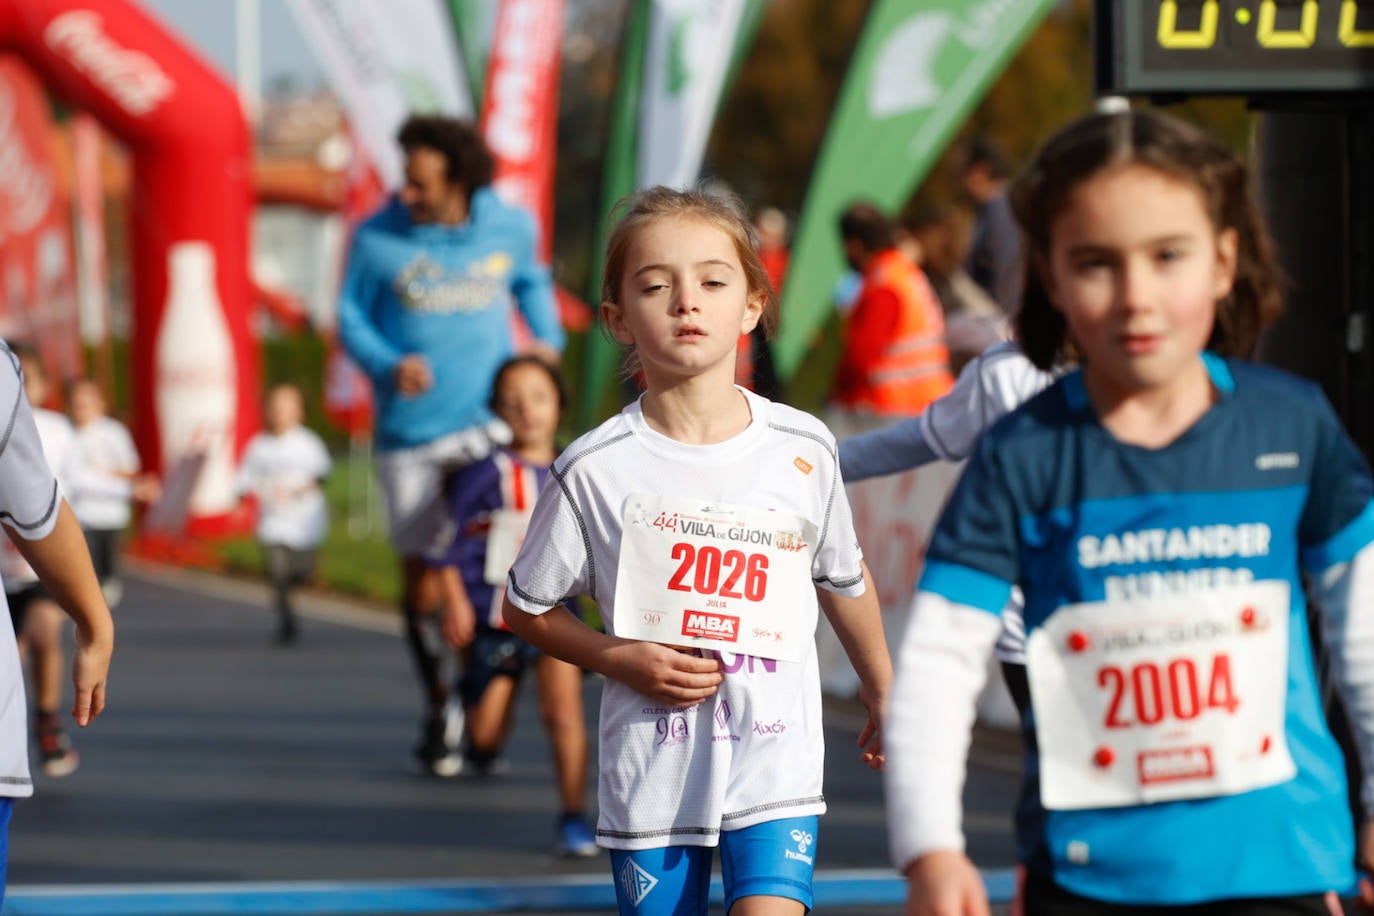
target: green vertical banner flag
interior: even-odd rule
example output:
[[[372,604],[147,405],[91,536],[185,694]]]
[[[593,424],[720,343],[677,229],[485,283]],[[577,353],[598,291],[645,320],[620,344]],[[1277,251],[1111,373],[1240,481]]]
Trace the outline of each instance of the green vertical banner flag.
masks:
[[[803,361],[814,336],[833,308],[832,293],[845,268],[837,228],[840,213],[853,201],[864,199],[890,212],[902,206],[935,163],[961,124],[1056,0],[876,0],[861,35],[822,146],[799,221],[782,296],[779,334],[772,344],[776,367],[783,379],[791,379]]]
[[[621,56],[621,72],[614,103],[603,178],[601,218],[592,261],[596,268],[589,279],[589,303],[601,302],[600,272],[614,204],[628,194],[651,185],[691,186],[699,177],[707,143],[722,97],[756,31],[766,0],[632,0]],[[618,357],[616,345],[606,339],[598,324],[588,336],[576,415],[576,427],[584,430],[599,420]]]
[[[460,51],[472,97],[472,109],[480,119],[489,54],[500,4],[500,0],[446,0],[455,36]]]

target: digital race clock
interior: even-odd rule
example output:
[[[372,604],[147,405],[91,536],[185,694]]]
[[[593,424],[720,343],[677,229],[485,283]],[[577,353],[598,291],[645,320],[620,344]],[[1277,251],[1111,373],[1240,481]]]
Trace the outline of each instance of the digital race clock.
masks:
[[[1096,0],[1094,23],[1098,87],[1101,92],[1120,94],[1220,94],[1258,96],[1278,94],[1374,92],[1374,0]]]

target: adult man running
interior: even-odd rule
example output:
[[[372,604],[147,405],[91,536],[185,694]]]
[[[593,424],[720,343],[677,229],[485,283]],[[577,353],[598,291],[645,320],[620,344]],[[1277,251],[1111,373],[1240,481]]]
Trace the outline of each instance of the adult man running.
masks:
[[[421,557],[435,542],[446,542],[447,515],[441,497],[444,471],[482,458],[507,433],[485,404],[495,370],[513,351],[508,304],[514,299],[540,346],[554,357],[564,342],[547,270],[537,259],[535,225],[530,215],[501,201],[490,187],[494,164],[476,129],[466,122],[438,116],[412,116],[397,135],[405,156],[405,184],[397,196],[358,228],[351,248],[339,306],[339,331],[345,348],[372,380],[376,405],[377,470],[388,511],[390,538],[403,563],[402,607],[409,645],[425,695],[426,715],[416,756],[431,774],[456,775],[461,763],[454,751],[459,729],[445,726],[445,709],[450,690],[441,665],[442,643],[425,625],[439,601],[436,578]]]

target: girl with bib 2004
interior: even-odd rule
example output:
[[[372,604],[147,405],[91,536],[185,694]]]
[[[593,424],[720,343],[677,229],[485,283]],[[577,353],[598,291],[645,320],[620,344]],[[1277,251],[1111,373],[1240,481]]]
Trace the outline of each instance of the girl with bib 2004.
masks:
[[[608,245],[601,309],[610,332],[630,350],[647,383],[643,397],[563,451],[535,508],[525,541],[508,578],[506,619],[514,631],[542,650],[607,676],[600,713],[599,845],[609,847],[621,914],[706,914],[713,847],[720,846],[727,907],[734,916],[804,913],[812,904],[811,882],[820,843],[818,816],[823,812],[820,689],[813,636],[819,600],[859,675],[870,720],[859,739],[863,761],[878,769],[883,761],[879,729],[891,672],[876,599],[856,541],[831,434],[817,419],[734,386],[735,344],[761,322],[771,329],[777,305],[745,220],[733,200],[657,187],[628,199]],[[592,630],[559,606],[565,596],[587,593],[601,605],[607,633]]]
[[[1032,258],[1017,331],[1028,356],[1043,370],[1071,352],[1081,365],[986,433],[937,528],[899,657],[889,742],[889,821],[895,860],[909,877],[909,914],[987,914],[982,884],[963,850],[959,798],[973,702],[1012,587],[1023,589],[1030,704],[1023,715],[1028,764],[1016,821],[1026,914],[1121,913],[1184,907],[1192,914],[1330,913],[1324,894],[1353,888],[1356,851],[1342,755],[1327,726],[1309,631],[1305,584],[1310,583],[1335,679],[1344,692],[1363,760],[1374,747],[1374,513],[1369,470],[1315,384],[1242,360],[1280,305],[1274,255],[1240,161],[1190,125],[1158,113],[1139,111],[1087,116],[1050,139],[1014,186],[1012,201]]]

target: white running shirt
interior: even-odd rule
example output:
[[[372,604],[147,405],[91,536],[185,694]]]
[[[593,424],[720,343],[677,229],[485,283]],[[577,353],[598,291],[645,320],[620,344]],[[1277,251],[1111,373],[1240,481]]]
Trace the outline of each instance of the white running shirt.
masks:
[[[9,349],[0,342],[0,518],[10,530],[30,541],[50,535],[56,522],[61,493],[48,464],[20,378],[17,360]],[[20,664],[12,626],[0,624],[0,796],[29,797],[33,791],[27,759],[27,707]]]
[[[130,522],[131,479],[141,468],[140,459],[127,427],[113,417],[103,416],[75,429],[74,462],[78,468],[76,479],[65,489],[73,511],[83,528],[94,530],[123,530]]]
[[[269,545],[281,545],[300,550],[316,548],[322,541],[326,533],[328,514],[325,496],[317,483],[330,473],[331,463],[327,450],[319,436],[304,426],[297,426],[278,435],[265,431],[257,433],[249,442],[241,461],[235,488],[241,494],[252,492],[257,498],[259,515],[256,532],[259,542]]]
[[[573,443],[554,464],[551,478],[537,502],[526,538],[507,581],[511,602],[526,613],[541,614],[575,594],[587,594],[599,602],[608,633],[614,636],[616,579],[624,506],[632,493],[656,493],[789,513],[810,521],[817,533],[811,572],[814,585],[851,597],[864,593],[860,553],[838,467],[834,439],[824,425],[812,416],[739,389],[748,402],[753,422],[728,441],[709,445],[686,445],[655,432],[645,422],[638,402]],[[716,846],[721,831],[740,829],[765,821],[823,813],[821,700],[814,642],[802,662],[791,663],[718,652],[726,676],[713,699],[691,708],[661,706],[616,680],[606,680],[600,714],[599,845],[630,850],[677,845]]]

